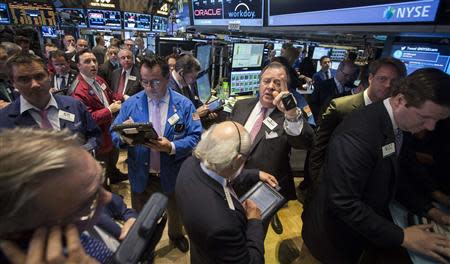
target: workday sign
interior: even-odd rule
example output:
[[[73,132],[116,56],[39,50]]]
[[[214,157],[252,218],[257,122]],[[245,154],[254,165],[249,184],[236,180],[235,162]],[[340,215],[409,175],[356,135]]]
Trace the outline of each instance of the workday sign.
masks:
[[[243,19],[255,19],[262,18],[262,1],[260,0],[235,1],[232,0],[224,0],[223,5],[224,3],[224,19],[234,19],[238,20]]]

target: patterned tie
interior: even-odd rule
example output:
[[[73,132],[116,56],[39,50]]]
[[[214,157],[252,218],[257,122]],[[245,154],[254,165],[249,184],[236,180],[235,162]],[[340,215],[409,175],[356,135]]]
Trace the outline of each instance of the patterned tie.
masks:
[[[402,145],[403,137],[403,133],[398,127],[396,130],[395,137],[395,141],[396,151],[397,157],[400,153],[400,152]]]
[[[122,95],[124,91],[125,87],[126,77],[126,71],[123,71],[123,72],[119,81],[118,89],[117,93],[120,95]]]
[[[263,122],[265,118],[265,115],[267,111],[267,108],[263,107],[262,107],[258,117],[253,126],[250,133],[252,141],[254,141],[254,140],[259,132],[262,126]]]
[[[53,128],[48,118],[48,110],[42,110],[38,112],[41,118],[41,122],[40,127],[43,129],[53,129]]]
[[[97,81],[94,81],[93,85],[94,85],[96,93],[101,102],[103,103],[105,107],[107,107],[109,106],[109,102],[108,102],[106,97],[105,96],[101,87]]]
[[[159,100],[152,100],[151,122],[154,128],[158,135],[158,136],[162,136],[161,129],[161,120],[160,107],[161,101]],[[151,149],[150,162],[150,169],[158,173],[160,172],[160,152],[155,150]]]
[[[113,252],[108,248],[106,246],[103,242],[95,238],[82,233],[80,236],[80,241],[87,255],[88,255],[94,258],[101,263],[106,263],[109,258],[113,255]]]

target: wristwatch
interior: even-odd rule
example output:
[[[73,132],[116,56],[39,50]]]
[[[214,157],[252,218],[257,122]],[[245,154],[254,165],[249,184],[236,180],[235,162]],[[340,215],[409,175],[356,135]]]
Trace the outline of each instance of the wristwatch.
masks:
[[[298,119],[300,119],[302,115],[302,112],[298,107],[296,108],[297,114],[295,118],[288,118],[286,114],[285,115],[285,119],[290,122],[296,122],[300,120]]]

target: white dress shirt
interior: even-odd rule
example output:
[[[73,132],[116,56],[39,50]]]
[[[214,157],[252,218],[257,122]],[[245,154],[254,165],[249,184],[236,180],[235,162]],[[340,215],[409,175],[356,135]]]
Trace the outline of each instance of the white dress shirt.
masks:
[[[56,101],[53,96],[53,95],[50,94],[51,98],[47,105],[47,106],[43,109],[48,110],[47,115],[47,117],[50,122],[50,123],[55,130],[60,130],[60,123],[59,119],[58,114],[59,109]],[[20,114],[22,114],[28,110],[30,114],[37,124],[41,127],[42,121],[39,111],[40,112],[41,110],[30,103],[21,95],[20,96]]]

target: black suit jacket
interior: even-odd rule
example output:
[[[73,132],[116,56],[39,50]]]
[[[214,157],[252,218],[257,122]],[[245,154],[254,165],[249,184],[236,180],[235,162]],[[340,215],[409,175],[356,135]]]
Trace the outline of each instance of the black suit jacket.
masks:
[[[288,136],[283,127],[284,120],[284,114],[276,108],[269,116],[279,125],[272,131],[277,133],[279,137],[267,139],[265,134],[272,132],[263,124],[251,147],[245,168],[250,169],[258,169],[274,175],[277,179],[281,188],[280,193],[288,200],[292,200],[296,199],[295,187],[291,167],[289,163],[291,148],[308,149],[312,147],[313,143],[313,131],[306,120],[303,117],[303,128],[300,136]],[[248,119],[259,98],[252,98],[243,100],[237,101],[233,109],[231,119],[244,125]],[[236,190],[241,193],[247,190]]]
[[[108,59],[103,65],[99,66],[98,75],[99,75],[108,83],[109,87],[111,83],[112,72],[117,69],[118,69],[118,65],[117,67],[110,63]]]
[[[78,72],[72,69],[69,72],[68,80],[66,80],[66,90],[61,92],[60,94],[64,95],[68,95],[69,88],[70,88],[72,84],[75,80],[78,74]],[[58,87],[59,84],[55,84],[55,80],[54,76],[56,75],[52,74],[50,76],[51,83],[51,87]]]
[[[306,204],[302,216],[303,222],[302,237],[313,255],[320,261],[324,263],[355,263],[363,251],[370,245],[377,247],[391,247],[400,246],[403,240],[403,230],[392,222],[389,210],[389,204],[394,196],[397,183],[397,156],[395,152],[389,156],[383,155],[382,147],[395,142],[393,129],[391,121],[383,102],[379,102],[355,111],[349,115],[336,129],[330,141],[318,188],[311,202]]]
[[[311,110],[314,116],[315,120],[319,120],[320,115],[324,109],[330,102],[334,98],[352,94],[349,92],[338,93],[336,82],[333,78],[327,80],[320,82],[316,85],[314,90],[312,94],[308,98],[308,102],[311,108]]]
[[[203,105],[199,98],[197,86],[195,85],[194,84],[193,91],[187,87],[180,87],[173,77],[171,73],[170,75],[169,82],[168,86],[173,88],[172,89],[174,90],[188,98],[194,105],[196,109]]]
[[[130,76],[132,76],[136,77],[136,80],[133,80],[129,79],[125,88],[125,94],[131,96],[142,90],[142,89],[139,83],[140,79],[140,75],[139,68],[135,65],[134,64],[130,72]],[[118,88],[122,72],[122,68],[118,68],[112,72],[110,86],[113,92],[116,93],[118,90]]]
[[[248,220],[244,209],[238,200],[232,197],[235,210],[231,210],[228,206],[223,188],[219,183],[203,172],[197,159],[190,157],[183,164],[178,175],[175,190],[177,204],[185,228],[190,240],[191,250],[191,264],[231,263],[235,264],[264,263],[264,234],[261,220],[254,219]],[[256,182],[258,178],[258,173],[246,175],[240,175],[238,179]]]

